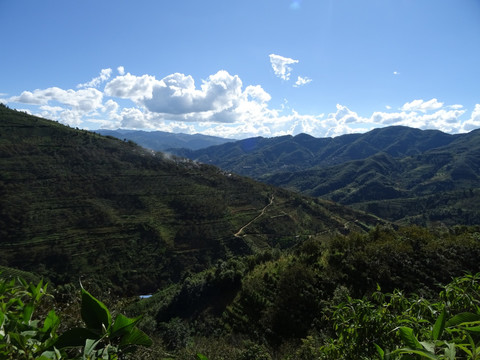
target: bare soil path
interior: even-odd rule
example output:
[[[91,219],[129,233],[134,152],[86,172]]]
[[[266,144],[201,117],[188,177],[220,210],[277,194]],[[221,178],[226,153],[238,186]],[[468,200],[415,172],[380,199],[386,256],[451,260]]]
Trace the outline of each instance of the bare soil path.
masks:
[[[270,201],[261,211],[259,215],[258,215],[246,224],[239,229],[233,236],[240,237],[244,230],[246,228],[255,221],[259,218],[264,215],[268,207],[272,205],[274,200],[274,195],[272,195],[270,199]]]

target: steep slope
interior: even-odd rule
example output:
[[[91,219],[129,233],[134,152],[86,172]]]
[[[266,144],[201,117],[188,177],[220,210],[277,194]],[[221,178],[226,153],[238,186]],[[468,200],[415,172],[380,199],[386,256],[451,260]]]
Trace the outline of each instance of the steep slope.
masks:
[[[183,150],[174,151],[174,153],[205,163],[216,165],[226,170],[257,179],[266,174],[270,175],[287,171],[291,172],[305,170],[314,167],[322,167],[340,164],[348,161],[364,159],[382,152],[394,157],[410,156],[422,153],[428,150],[449,144],[456,139],[459,135],[450,135],[434,130],[425,131],[401,126],[393,126],[388,128],[375,129],[364,134],[354,134],[344,135],[333,138],[315,138],[309,135],[285,136],[270,138],[251,138],[195,151]]]
[[[133,141],[143,147],[156,151],[164,151],[173,148],[181,148],[194,150],[222,144],[229,142],[233,142],[235,140],[218,137],[199,134],[194,134],[172,133],[160,131],[153,131],[129,130],[121,129],[113,130],[102,129],[94,131],[100,134],[108,136],[112,136],[122,140],[124,139]]]
[[[457,137],[450,144],[417,155],[400,158],[395,158],[385,153],[378,154],[363,160],[347,162],[341,165],[293,173],[283,173],[263,178],[268,183],[296,190],[309,195],[323,197],[373,213],[393,221],[401,220],[425,225],[434,221],[440,221],[450,225],[457,224],[479,224],[480,196],[480,129]]]
[[[300,240],[319,233],[345,232],[349,229],[362,229],[376,222],[375,218],[360,214],[329,202],[310,199],[222,171],[217,168],[148,151],[135,144],[68,127],[0,106],[0,265],[7,266],[47,276],[56,283],[75,281],[81,276],[126,293],[140,293],[150,291],[182,278],[186,273],[201,271],[217,260],[234,255],[249,254],[273,247],[290,247]]]

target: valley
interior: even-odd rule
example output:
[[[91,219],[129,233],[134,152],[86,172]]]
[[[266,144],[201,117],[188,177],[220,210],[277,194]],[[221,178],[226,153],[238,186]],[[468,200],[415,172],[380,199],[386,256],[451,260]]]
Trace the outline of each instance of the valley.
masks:
[[[113,313],[142,318],[138,325],[152,340],[150,348],[139,349],[131,359],[192,359],[203,353],[210,359],[349,359],[359,354],[366,359],[377,358],[375,345],[398,348],[404,339],[393,330],[409,324],[424,337],[447,302],[452,316],[459,311],[476,311],[480,286],[478,278],[480,250],[479,187],[479,131],[458,135],[396,127],[327,139],[316,139],[307,135],[267,139],[252,138],[197,150],[177,150],[176,155],[152,151],[130,141],[74,128],[0,106],[0,278],[19,276],[35,283],[43,279],[49,282],[54,296],[49,303],[68,327],[83,321],[77,316],[80,285],[107,304]]]

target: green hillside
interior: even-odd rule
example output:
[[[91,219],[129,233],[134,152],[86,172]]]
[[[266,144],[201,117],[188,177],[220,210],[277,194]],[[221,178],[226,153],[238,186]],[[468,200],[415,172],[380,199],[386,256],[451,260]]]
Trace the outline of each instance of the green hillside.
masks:
[[[293,172],[307,170],[313,167],[324,167],[367,158],[382,152],[394,157],[412,156],[451,143],[460,135],[450,135],[434,130],[423,131],[418,129],[401,126],[392,126],[373,130],[363,134],[349,134],[331,138],[316,138],[306,134],[300,134],[296,136],[284,136],[269,138],[251,138],[194,151],[189,150],[175,151],[175,153],[201,162],[215,165],[221,167],[222,169],[258,179],[266,175],[273,175],[284,172]]]
[[[52,308],[62,321],[61,332],[80,324],[77,290],[79,280],[110,307],[112,314],[144,315],[138,326],[154,340],[151,348],[139,350],[131,359],[194,359],[199,352],[211,359],[277,359],[288,360],[376,358],[375,344],[390,350],[402,347],[403,338],[397,333],[398,326],[411,326],[424,338],[446,303],[452,314],[480,309],[480,275],[464,274],[480,272],[480,228],[454,225],[467,215],[473,220],[478,189],[469,187],[478,180],[478,131],[456,138],[446,146],[400,158],[385,153],[328,168],[276,175],[286,185],[319,196],[334,194],[338,200],[369,210],[386,203],[393,212],[427,207],[429,218],[452,208],[451,204],[462,204],[462,212],[450,217],[451,226],[425,228],[395,225],[327,200],[310,197],[262,183],[207,165],[146,150],[134,143],[68,127],[0,106],[0,277],[20,276],[36,283],[42,275],[52,281],[53,297],[35,311],[35,318],[45,318]],[[149,299],[139,299],[139,294],[154,293]],[[4,335],[1,346],[11,340]],[[447,286],[453,277],[464,275]],[[399,219],[414,221],[411,215]]]
[[[37,273],[48,277],[55,283],[77,282],[80,277],[99,282],[119,292],[134,294],[150,292],[182,278],[186,273],[204,270],[218,259],[224,259],[234,255],[251,254],[274,247],[285,248],[313,235],[359,230],[378,222],[374,217],[360,214],[329,202],[310,199],[222,171],[217,168],[148,151],[132,143],[69,127],[0,106],[0,265]]]
[[[450,225],[459,224],[480,224],[480,131],[476,130],[458,137],[449,144],[420,154],[406,157],[396,158],[384,153],[380,153],[363,160],[352,161],[336,166],[312,169],[294,173],[283,173],[263,178],[268,183],[296,190],[309,195],[328,199],[376,214],[392,221],[402,221],[424,225],[440,222]]]

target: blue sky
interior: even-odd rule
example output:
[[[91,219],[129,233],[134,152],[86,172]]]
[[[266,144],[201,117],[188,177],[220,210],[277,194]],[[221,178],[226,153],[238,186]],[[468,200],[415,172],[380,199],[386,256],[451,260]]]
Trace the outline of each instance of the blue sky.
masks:
[[[0,54],[0,101],[9,106],[80,128],[123,128],[206,134],[234,138],[306,133],[319,137],[332,136],[391,125],[405,125],[425,129],[439,129],[453,134],[480,128],[480,0],[208,0],[146,1],[0,0],[0,29],[2,36],[2,50]]]

